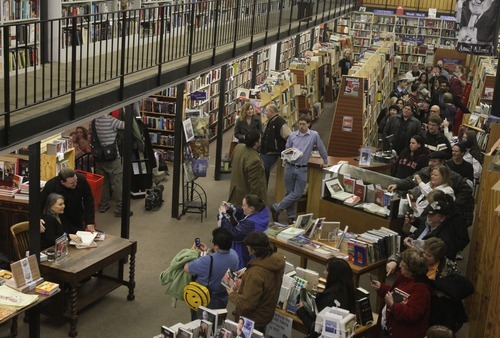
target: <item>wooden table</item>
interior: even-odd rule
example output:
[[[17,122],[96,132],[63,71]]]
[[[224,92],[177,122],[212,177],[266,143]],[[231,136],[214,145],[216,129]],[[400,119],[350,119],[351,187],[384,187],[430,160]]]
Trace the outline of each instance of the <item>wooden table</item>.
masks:
[[[299,317],[282,309],[277,308],[275,311],[281,314],[292,319],[293,321],[292,328],[302,333],[308,334],[308,331]],[[357,326],[354,333],[354,337],[362,337],[369,334],[373,331],[377,324],[378,314],[372,312],[373,318],[373,322],[367,325],[361,326]]]
[[[270,243],[275,249],[281,249],[300,256],[300,267],[307,268],[307,260],[309,259],[324,265],[327,263],[328,258],[318,255],[311,251],[288,243],[282,240],[269,236]],[[355,288],[359,286],[360,275],[376,271],[377,277],[380,282],[385,281],[386,271],[385,273],[386,259],[364,266],[359,266],[349,262],[350,265],[353,272]]]
[[[77,249],[71,245],[66,260],[58,264],[46,262],[41,263],[40,268],[43,277],[48,280],[66,284],[69,289],[70,302],[69,309],[64,314],[70,321],[69,337],[74,337],[78,334],[76,327],[79,311],[90,304],[122,285],[126,285],[129,290],[127,300],[134,300],[135,276],[135,256],[137,249],[137,242],[106,234],[105,240],[97,242],[98,247],[87,249]],[[129,268],[129,281],[124,280],[124,268],[125,260],[130,255]]]
[[[10,315],[0,320],[0,325],[8,321],[8,320],[12,320],[11,324],[10,333],[10,337],[17,337],[18,331],[18,317],[24,313],[28,311],[38,311],[39,305],[60,292],[61,291],[57,291],[51,295],[45,295],[37,294],[39,297],[36,301],[29,305],[23,308],[16,311]],[[39,322],[34,326],[30,323],[30,329],[29,333],[30,337],[40,337],[40,329]],[[34,290],[32,291],[27,294],[36,294]],[[38,313],[31,313],[36,317],[38,316]]]

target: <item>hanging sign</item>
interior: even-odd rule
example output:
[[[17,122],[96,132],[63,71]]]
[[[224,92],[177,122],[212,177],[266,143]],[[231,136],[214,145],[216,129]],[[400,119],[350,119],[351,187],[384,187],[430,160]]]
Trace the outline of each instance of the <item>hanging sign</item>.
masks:
[[[190,94],[191,100],[196,101],[202,101],[207,99],[207,93],[204,91],[196,91]]]

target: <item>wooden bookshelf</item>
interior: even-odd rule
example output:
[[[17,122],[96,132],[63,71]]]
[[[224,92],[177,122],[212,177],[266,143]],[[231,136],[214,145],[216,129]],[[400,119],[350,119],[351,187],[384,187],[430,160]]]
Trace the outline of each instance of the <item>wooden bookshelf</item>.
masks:
[[[492,97],[488,93],[492,94],[495,87],[496,69],[498,61],[492,57],[484,56],[474,56],[469,64],[472,66],[471,72],[473,75],[472,86],[469,98],[468,107],[470,111],[477,111],[476,106],[481,110],[481,103],[492,104]]]
[[[56,176],[59,172],[62,167],[68,167],[74,169],[75,167],[75,148],[70,148],[61,155],[49,155],[46,153],[42,153],[40,158],[41,166],[41,171],[40,178],[46,181]]]
[[[385,55],[393,55],[393,43],[385,42],[380,47],[365,51],[365,57],[353,66],[347,76],[343,75],[339,94],[328,149],[329,156],[350,157],[359,155],[359,148],[363,146],[376,146],[378,142],[377,124],[376,120],[381,109],[385,107],[391,89],[393,69],[392,60]]]

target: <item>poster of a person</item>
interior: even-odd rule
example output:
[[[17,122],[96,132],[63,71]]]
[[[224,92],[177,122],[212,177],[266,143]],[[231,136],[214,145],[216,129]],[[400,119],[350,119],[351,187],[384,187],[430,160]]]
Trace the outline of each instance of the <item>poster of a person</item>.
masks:
[[[488,54],[492,53],[497,29],[497,19],[499,7],[498,4],[499,0],[458,0],[456,9],[457,13],[456,21],[459,25],[458,40],[457,50],[464,52],[469,52],[475,54]]]

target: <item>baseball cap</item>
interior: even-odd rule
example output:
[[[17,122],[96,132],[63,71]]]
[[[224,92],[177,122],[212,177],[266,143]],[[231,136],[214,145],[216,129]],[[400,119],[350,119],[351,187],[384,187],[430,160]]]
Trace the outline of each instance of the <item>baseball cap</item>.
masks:
[[[429,155],[429,159],[446,159],[446,153],[442,151],[434,151]]]

